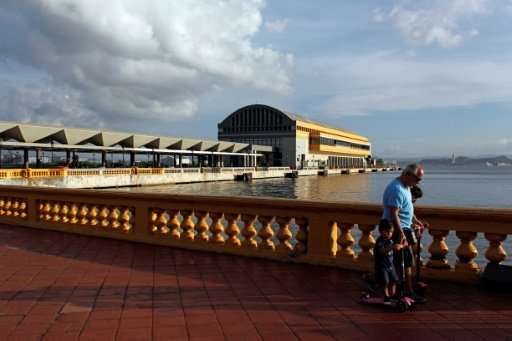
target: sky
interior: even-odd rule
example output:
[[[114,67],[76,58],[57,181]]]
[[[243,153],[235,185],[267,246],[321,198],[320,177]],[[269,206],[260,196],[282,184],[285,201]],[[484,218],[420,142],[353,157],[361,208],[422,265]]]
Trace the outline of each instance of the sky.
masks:
[[[383,158],[470,156],[512,154],[512,0],[363,0],[357,1],[307,0],[154,0],[150,1],[128,0],[1,0],[0,5],[0,120],[50,124],[177,136],[216,139],[218,122],[237,109],[248,104],[262,103],[356,132],[368,137],[372,143],[374,156]]]

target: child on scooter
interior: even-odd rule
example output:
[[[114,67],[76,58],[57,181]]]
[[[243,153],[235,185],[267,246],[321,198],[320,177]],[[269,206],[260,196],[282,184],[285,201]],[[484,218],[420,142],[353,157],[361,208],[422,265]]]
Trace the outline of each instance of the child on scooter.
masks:
[[[393,261],[393,251],[398,251],[407,246],[405,245],[394,243],[392,239],[393,232],[393,228],[389,221],[383,218],[379,223],[379,229],[380,235],[378,238],[374,247],[375,273],[375,278],[378,284],[384,288],[384,304],[392,304],[391,297],[395,297],[396,284],[399,280]]]

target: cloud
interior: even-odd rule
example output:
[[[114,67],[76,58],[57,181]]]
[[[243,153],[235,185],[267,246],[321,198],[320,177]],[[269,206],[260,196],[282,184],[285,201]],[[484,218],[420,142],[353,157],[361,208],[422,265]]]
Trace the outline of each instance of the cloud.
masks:
[[[510,138],[502,138],[497,141],[497,144],[503,146],[507,146],[512,145],[512,139]]]
[[[286,29],[288,25],[289,21],[288,19],[284,19],[280,20],[270,21],[265,22],[265,27],[267,31],[268,32],[273,33],[271,32],[279,33],[283,33]]]
[[[251,39],[260,29],[262,21],[261,12],[264,0],[214,2],[206,0],[177,2],[164,0],[145,2],[136,0],[114,1],[87,0],[4,0],[0,4],[0,55],[20,63],[22,67],[33,68],[46,75],[51,82],[35,82],[44,89],[28,91],[25,85],[30,81],[9,90],[17,98],[27,93],[42,100],[47,87],[51,93],[67,89],[76,101],[76,107],[103,122],[118,122],[123,119],[140,119],[169,121],[193,115],[197,112],[201,96],[216,88],[242,87],[282,94],[290,92],[290,76],[294,56],[268,48],[254,46]],[[30,108],[34,117],[49,108],[41,101],[43,108],[34,112],[35,102],[30,105],[20,100],[17,106]],[[67,103],[59,98],[52,102],[56,108]]]
[[[458,46],[462,44],[464,40],[478,35],[478,31],[472,26],[468,19],[490,13],[491,9],[490,0],[437,0],[433,1],[402,1],[390,10],[386,11],[379,9],[375,9],[373,13],[373,18],[375,22],[380,23],[390,22],[401,34],[408,42],[417,45],[429,46],[436,44],[444,48],[449,48]]]
[[[362,115],[372,113],[427,109],[471,106],[486,103],[510,103],[512,96],[512,80],[509,76],[512,72],[512,59],[480,60],[425,60],[407,57],[395,52],[383,52],[362,56],[326,57],[313,59],[297,65],[302,71],[299,82],[302,86],[297,91],[311,102],[319,103],[316,111],[325,113],[331,116]]]

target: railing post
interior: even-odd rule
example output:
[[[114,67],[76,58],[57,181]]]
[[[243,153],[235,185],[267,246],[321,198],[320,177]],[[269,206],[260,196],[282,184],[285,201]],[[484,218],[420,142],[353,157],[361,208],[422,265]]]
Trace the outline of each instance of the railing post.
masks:
[[[134,235],[141,238],[147,238],[150,233],[150,220],[149,207],[140,203],[136,203],[134,209],[134,215],[133,219],[134,221],[134,226],[132,227]]]
[[[27,200],[27,219],[29,223],[34,223],[38,222],[39,219],[38,214],[39,208],[38,206],[39,204],[37,199],[33,197],[28,197]]]
[[[316,262],[323,263],[327,262],[334,263],[337,247],[336,243],[337,239],[337,228],[331,223],[327,217],[319,215],[307,215],[309,226],[307,245],[307,252],[305,258],[312,262]]]

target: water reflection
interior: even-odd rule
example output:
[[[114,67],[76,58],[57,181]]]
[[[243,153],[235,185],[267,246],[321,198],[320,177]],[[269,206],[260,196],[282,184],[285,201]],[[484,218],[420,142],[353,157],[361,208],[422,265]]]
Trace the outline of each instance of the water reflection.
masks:
[[[324,177],[310,176],[293,179],[283,178],[267,179],[255,180],[250,183],[228,181],[224,182],[194,183],[190,184],[168,185],[145,187],[120,188],[119,190],[138,192],[189,194],[214,195],[239,196],[276,197],[309,200],[334,201],[348,201],[363,202],[374,201],[374,198],[369,196],[370,191],[369,184],[370,175],[361,174],[350,176],[334,176]]]

